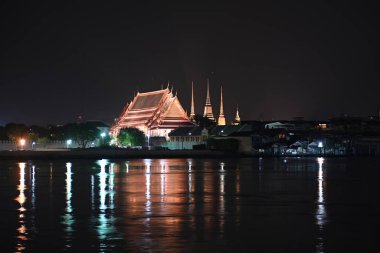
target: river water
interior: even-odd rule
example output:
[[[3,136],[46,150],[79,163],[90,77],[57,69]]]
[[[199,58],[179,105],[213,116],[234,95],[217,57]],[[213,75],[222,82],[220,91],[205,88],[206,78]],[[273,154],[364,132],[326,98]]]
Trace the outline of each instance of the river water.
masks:
[[[149,252],[370,252],[373,247],[378,247],[378,233],[380,222],[380,201],[379,194],[380,159],[362,158],[246,158],[242,159],[148,159],[129,160],[15,161],[0,161],[0,252],[123,252],[128,251]]]

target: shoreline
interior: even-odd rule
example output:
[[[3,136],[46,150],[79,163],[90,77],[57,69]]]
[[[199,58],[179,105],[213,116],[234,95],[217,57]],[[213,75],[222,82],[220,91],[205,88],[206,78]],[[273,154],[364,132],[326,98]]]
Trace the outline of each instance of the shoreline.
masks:
[[[5,160],[28,159],[38,159],[42,160],[51,159],[124,159],[133,159],[156,158],[234,158],[257,157],[333,157],[357,157],[352,155],[328,155],[314,154],[292,155],[287,154],[285,155],[275,155],[251,153],[235,153],[219,151],[203,150],[131,150],[117,149],[113,150],[105,149],[83,149],[75,150],[36,151],[27,150],[21,151],[0,151],[0,159]]]

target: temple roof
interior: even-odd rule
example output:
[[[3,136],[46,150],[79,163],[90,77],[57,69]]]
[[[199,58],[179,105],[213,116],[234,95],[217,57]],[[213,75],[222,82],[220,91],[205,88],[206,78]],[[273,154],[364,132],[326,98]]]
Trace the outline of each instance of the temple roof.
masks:
[[[159,91],[143,93],[138,93],[134,100],[134,103],[132,103],[132,107],[129,109],[141,109],[155,107],[157,106],[166,92],[166,90],[159,90]]]
[[[113,130],[119,131],[118,129],[126,127],[137,127],[144,131],[156,129],[173,129],[179,126],[193,125],[187,115],[180,103],[177,96],[174,96],[170,90],[167,87],[166,89],[150,92],[142,93],[138,93],[130,104],[125,107],[122,113],[113,127]]]

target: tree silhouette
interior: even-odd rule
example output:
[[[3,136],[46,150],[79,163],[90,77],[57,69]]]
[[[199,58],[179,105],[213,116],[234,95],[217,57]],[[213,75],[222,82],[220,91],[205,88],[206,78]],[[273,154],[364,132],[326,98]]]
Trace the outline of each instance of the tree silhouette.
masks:
[[[143,146],[145,143],[145,135],[143,132],[136,128],[125,128],[121,129],[117,137],[118,139],[119,144],[120,144],[123,146]]]

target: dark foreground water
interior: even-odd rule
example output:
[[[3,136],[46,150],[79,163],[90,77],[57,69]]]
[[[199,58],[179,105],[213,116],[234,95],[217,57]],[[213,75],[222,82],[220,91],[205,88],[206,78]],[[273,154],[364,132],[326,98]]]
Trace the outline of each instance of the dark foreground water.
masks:
[[[104,252],[147,251],[160,252],[164,251],[213,252],[231,251],[260,252],[379,252],[380,208],[380,160],[355,158],[280,158],[253,158],[236,160],[172,159],[97,161],[82,160],[64,161],[30,161],[24,162],[0,161],[0,252]]]

